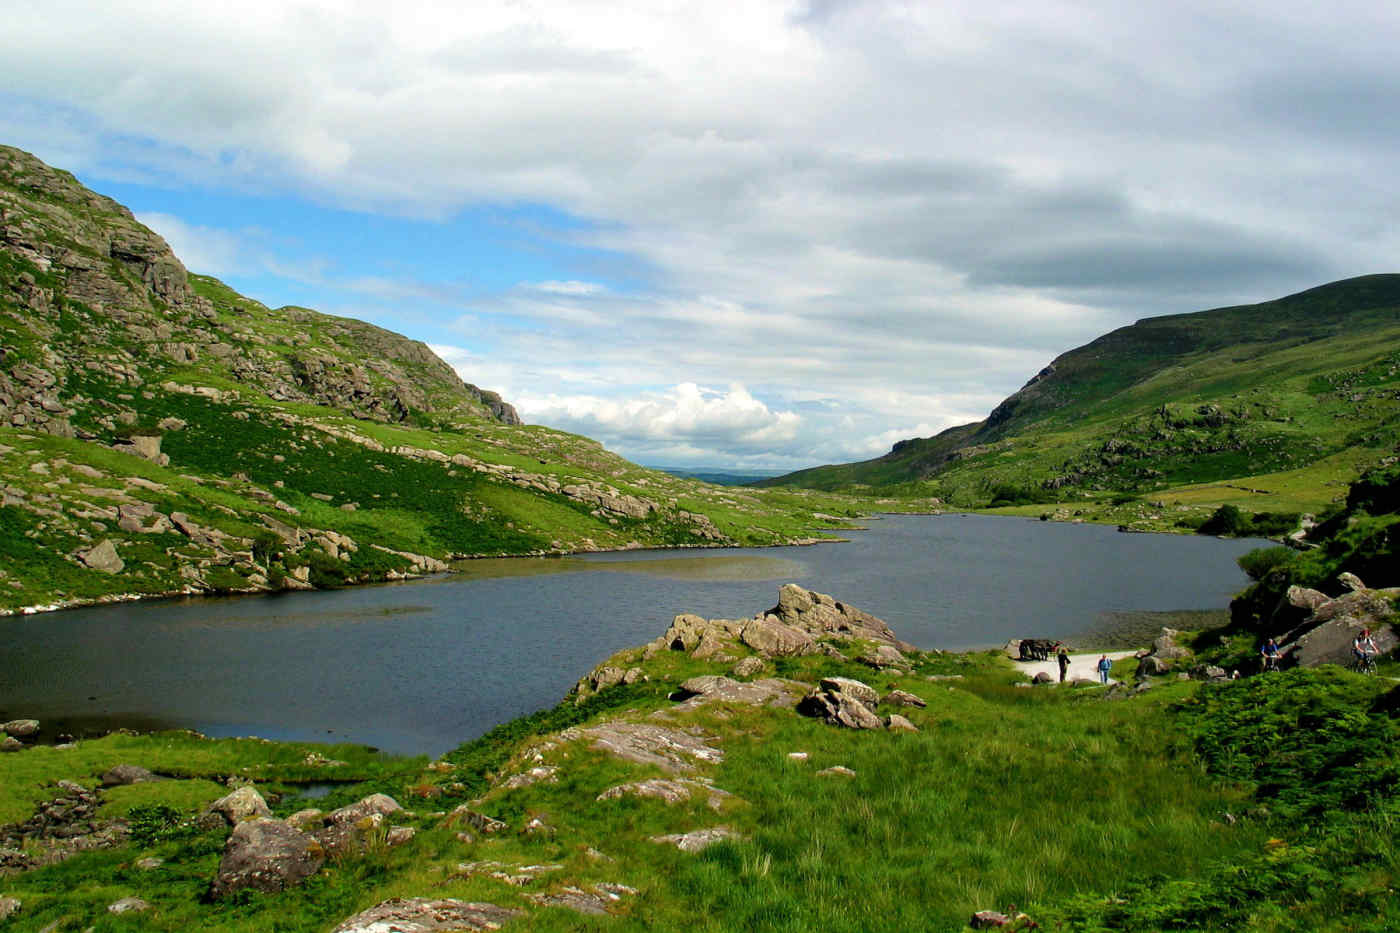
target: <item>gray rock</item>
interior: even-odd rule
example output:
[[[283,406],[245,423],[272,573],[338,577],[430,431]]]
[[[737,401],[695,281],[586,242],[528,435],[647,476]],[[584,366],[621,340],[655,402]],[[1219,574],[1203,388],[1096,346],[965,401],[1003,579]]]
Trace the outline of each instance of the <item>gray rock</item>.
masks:
[[[793,694],[794,683],[778,679],[765,679],[745,683],[720,675],[705,675],[689,679],[681,684],[678,692],[689,709],[713,701],[727,702],[757,706],[792,707],[798,698]]]
[[[76,556],[82,563],[91,568],[105,573],[114,574],[121,572],[124,568],[125,564],[118,554],[115,546],[110,539],[105,539],[93,548],[77,552]]]
[[[162,780],[162,778],[142,767],[136,765],[123,763],[115,766],[104,773],[101,778],[102,786],[109,787]]]
[[[878,693],[868,685],[858,680],[842,677],[821,678],[819,682],[820,689],[825,692],[840,695],[865,705],[873,710],[878,705],[879,699]]]
[[[22,901],[12,896],[4,896],[0,898],[0,921],[4,921],[20,912],[22,908]]]
[[[881,703],[895,706],[924,708],[928,705],[923,699],[911,693],[898,689],[894,689],[882,699]]]
[[[570,886],[556,892],[525,895],[528,899],[543,906],[561,907],[581,914],[597,916],[608,915],[607,906],[615,899]]]
[[[686,802],[696,793],[710,797],[712,808],[717,809],[722,800],[730,795],[723,791],[694,781],[654,778],[615,786],[602,792],[596,799],[600,802],[630,796],[657,799],[669,805]]]
[[[809,694],[800,701],[796,710],[803,715],[821,719],[829,724],[850,728],[871,730],[884,728],[884,721],[865,704],[842,694],[835,694],[819,690]]]
[[[310,833],[311,838],[319,845],[327,858],[338,859],[362,855],[373,846],[377,832],[384,826],[385,818],[382,813],[370,812],[356,819],[329,823],[323,827]]]
[[[238,788],[227,795],[215,801],[208,806],[201,817],[200,824],[204,825],[221,820],[230,825],[236,825],[246,820],[271,817],[271,812],[263,798],[253,786],[249,785]]]
[[[886,728],[891,731],[916,732],[920,731],[909,719],[897,714],[892,714],[886,717],[884,724]]]
[[[717,843],[729,840],[740,840],[745,838],[726,827],[721,826],[689,832],[684,834],[673,834],[651,837],[651,841],[662,844],[670,844],[687,853],[697,853]]]
[[[115,914],[142,912],[150,909],[151,905],[140,897],[130,896],[118,900],[107,906],[107,912]]]
[[[765,670],[766,665],[762,658],[755,656],[751,656],[740,659],[731,669],[730,674],[736,679],[748,679],[759,675]]]
[[[704,733],[696,728],[680,729],[645,723],[611,721],[588,727],[565,730],[559,736],[566,741],[581,739],[591,740],[593,747],[626,761],[653,766],[672,774],[694,770],[697,763],[713,764],[723,760],[723,752],[707,743]]]
[[[744,627],[740,634],[740,640],[746,645],[765,657],[782,657],[799,656],[813,653],[816,649],[816,644],[813,638],[805,632],[786,625],[771,617],[751,619]]]
[[[355,803],[331,812],[325,819],[332,824],[349,824],[358,822],[374,815],[387,816],[404,810],[391,796],[380,793],[375,793]]]
[[[163,866],[164,861],[161,857],[149,856],[137,860],[133,865],[140,870],[147,871],[154,870]]]
[[[907,657],[896,648],[891,645],[879,645],[873,650],[860,655],[857,660],[861,663],[879,669],[890,667],[906,667],[909,663]]]
[[[32,719],[17,719],[0,724],[0,732],[19,738],[26,738],[31,737],[40,731],[40,721]]]
[[[350,917],[333,929],[332,933],[456,933],[495,930],[518,915],[520,911],[482,902],[466,902],[455,899],[432,899],[416,897],[391,899]]]
[[[1137,676],[1154,676],[1164,674],[1171,670],[1171,663],[1166,659],[1154,655],[1141,658],[1137,670]]]
[[[1038,684],[1051,684],[1055,682],[1055,680],[1049,673],[1042,671],[1036,673],[1032,679],[1033,683]]]
[[[218,871],[211,888],[212,897],[221,898],[239,890],[251,889],[269,893],[274,893],[299,884],[319,870],[324,861],[321,849],[310,836],[279,820],[263,818],[254,818],[237,823],[228,839]]]
[[[15,752],[22,751],[25,747],[24,743],[17,739],[11,736],[5,736],[0,742],[0,752]]]

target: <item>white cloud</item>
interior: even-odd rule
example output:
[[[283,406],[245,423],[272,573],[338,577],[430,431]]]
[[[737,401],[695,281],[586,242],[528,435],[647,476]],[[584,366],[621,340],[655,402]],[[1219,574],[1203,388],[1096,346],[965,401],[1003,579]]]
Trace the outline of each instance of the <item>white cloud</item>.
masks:
[[[144,212],[135,215],[137,220],[162,236],[190,271],[217,276],[225,276],[248,268],[247,247],[240,236],[231,231],[190,224],[170,214],[154,212]]]
[[[1393,218],[1400,207],[1400,127],[1376,116],[1400,91],[1400,7],[1367,0],[1144,4],[1128,0],[992,5],[963,0],[934,4],[757,0],[742,7],[689,0],[664,5],[500,0],[455,8],[422,0],[395,3],[248,1],[237,8],[168,2],[59,0],[10,10],[0,40],[8,96],[0,127],[12,140],[93,177],[178,181],[387,214],[440,219],[475,204],[541,205],[582,221],[555,235],[582,250],[620,256],[636,273],[616,280],[587,267],[537,268],[494,296],[424,283],[472,275],[341,275],[254,249],[241,235],[152,217],[191,268],[223,274],[238,267],[281,273],[379,301],[377,321],[439,344],[470,348],[459,364],[467,378],[562,423],[674,452],[754,457],[760,436],[784,457],[830,461],[883,443],[890,434],[978,418],[1058,353],[1139,317],[1270,298],[1339,276],[1392,269],[1400,240]],[[687,398],[682,385],[750,387]]]

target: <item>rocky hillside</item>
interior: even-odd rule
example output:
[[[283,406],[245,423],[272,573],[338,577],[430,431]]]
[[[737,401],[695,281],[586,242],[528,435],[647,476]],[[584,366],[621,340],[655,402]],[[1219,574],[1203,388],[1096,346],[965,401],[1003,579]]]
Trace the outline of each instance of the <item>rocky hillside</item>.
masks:
[[[1322,511],[1361,470],[1396,454],[1400,436],[1400,275],[1376,275],[1342,281],[1262,304],[1146,319],[1061,355],[979,422],[952,428],[934,437],[901,441],[885,456],[861,463],[810,469],[757,485],[872,490],[938,498],[960,507],[1061,505],[1043,512],[1058,517],[1081,515],[1146,528],[1196,527],[1220,504],[1233,503],[1254,512]]]
[[[3,531],[0,609],[154,593],[239,591],[341,584],[444,569],[451,558],[664,545],[770,544],[808,539],[834,514],[855,514],[851,501],[721,489],[634,466],[584,438],[521,424],[513,408],[496,394],[465,383],[423,344],[365,323],[293,307],[269,309],[209,277],[190,274],[161,238],[134,220],[129,210],[20,150],[0,146],[0,527]]]

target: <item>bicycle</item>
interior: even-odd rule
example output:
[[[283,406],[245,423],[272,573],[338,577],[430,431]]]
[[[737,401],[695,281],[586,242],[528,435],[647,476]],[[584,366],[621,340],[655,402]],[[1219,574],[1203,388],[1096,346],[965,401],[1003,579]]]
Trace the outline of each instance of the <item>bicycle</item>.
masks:
[[[1367,653],[1363,655],[1355,656],[1349,666],[1349,669],[1356,673],[1371,676],[1377,674],[1377,667],[1374,655]]]

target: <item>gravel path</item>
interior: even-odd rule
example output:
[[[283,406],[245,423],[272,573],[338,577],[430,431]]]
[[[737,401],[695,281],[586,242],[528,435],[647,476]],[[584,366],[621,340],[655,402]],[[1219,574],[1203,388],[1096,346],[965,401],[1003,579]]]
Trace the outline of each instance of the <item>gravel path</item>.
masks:
[[[1099,676],[1096,665],[1103,652],[1069,654],[1070,663],[1066,675],[1066,681],[1082,678],[1098,682]],[[1058,682],[1059,676],[1058,660],[1052,655],[1048,661],[1013,661],[1017,669],[1029,679],[1034,677],[1038,672],[1045,672]],[[1107,656],[1114,661],[1135,655],[1134,651],[1107,652]],[[1110,683],[1119,682],[1111,678]]]

